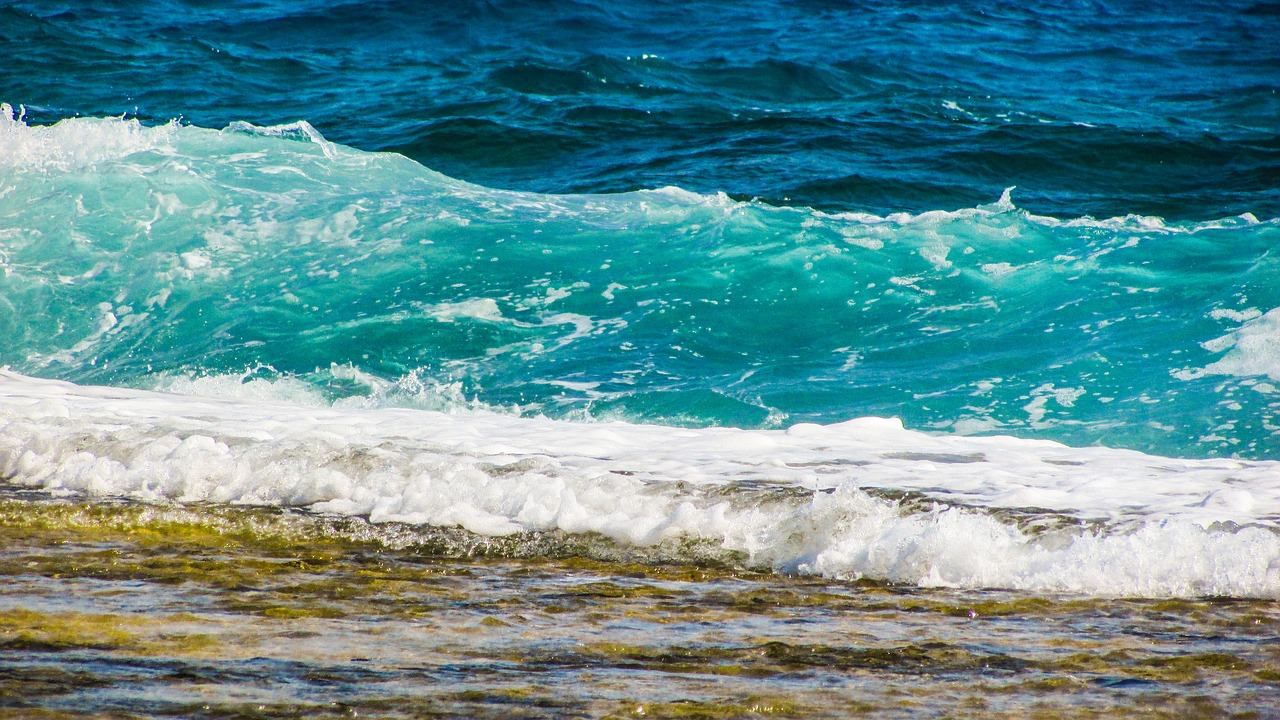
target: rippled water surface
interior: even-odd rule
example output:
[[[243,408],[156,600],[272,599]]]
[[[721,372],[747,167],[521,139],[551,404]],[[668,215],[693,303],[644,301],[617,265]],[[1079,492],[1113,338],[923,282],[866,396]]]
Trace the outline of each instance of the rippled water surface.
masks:
[[[177,117],[211,128],[239,119],[265,125],[307,119],[331,139],[360,149],[399,151],[439,171],[484,185],[541,192],[609,192],[667,185],[837,210],[913,211],[974,206],[1017,184],[1029,209],[1063,216],[1144,214],[1203,220],[1247,212],[1276,217],[1280,61],[1271,46],[1280,16],[1268,2],[1180,3],[1176,8],[1127,2],[965,3],[944,6],[907,2],[744,2],[730,8],[711,3],[467,2],[442,9],[414,2],[246,2],[133,2],[104,9],[76,3],[4,3],[0,37],[12,49],[0,90],[39,121],[127,113],[161,124]]]
[[[109,4],[0,1],[0,672],[0,717],[419,717],[1276,717],[1280,582],[1280,119],[1280,8],[1269,2],[840,3],[409,2],[136,0]]]
[[[479,539],[267,513],[159,511],[131,506],[89,507],[30,501],[3,503],[6,538],[0,570],[6,576],[0,623],[6,655],[1,683],[11,707],[45,707],[52,713],[162,717],[666,717],[1023,717],[1037,713],[1068,717],[1270,717],[1280,661],[1273,644],[1280,618],[1273,602],[1220,600],[1164,601],[967,592],[784,578],[721,565],[690,566],[628,561],[604,543],[581,555],[546,554],[555,541],[526,538],[498,546]]]

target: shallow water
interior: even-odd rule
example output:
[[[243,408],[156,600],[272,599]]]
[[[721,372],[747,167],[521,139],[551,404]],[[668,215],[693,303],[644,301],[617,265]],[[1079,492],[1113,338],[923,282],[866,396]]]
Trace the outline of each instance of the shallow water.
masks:
[[[7,650],[1,687],[11,709],[42,708],[57,716],[240,717],[742,717],[1275,717],[1272,697],[1280,680],[1280,613],[1271,601],[1104,599],[997,591],[967,592],[779,576],[716,563],[697,565],[558,557],[487,547],[483,537],[440,538],[414,527],[374,528],[361,521],[275,512],[89,505],[36,498],[4,500],[0,641]]]

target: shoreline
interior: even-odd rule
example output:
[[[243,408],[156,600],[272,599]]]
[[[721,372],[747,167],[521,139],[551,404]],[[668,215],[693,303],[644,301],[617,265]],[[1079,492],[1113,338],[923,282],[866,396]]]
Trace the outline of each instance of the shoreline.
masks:
[[[421,544],[395,548],[354,535],[359,523],[286,511],[212,506],[172,510],[139,504],[8,498],[0,501],[0,571],[6,578],[0,597],[0,717],[352,717],[851,717],[1274,717],[1267,701],[1280,685],[1280,604],[1273,600],[1093,598],[995,590],[952,590],[761,573],[742,568],[584,559],[444,556]]]

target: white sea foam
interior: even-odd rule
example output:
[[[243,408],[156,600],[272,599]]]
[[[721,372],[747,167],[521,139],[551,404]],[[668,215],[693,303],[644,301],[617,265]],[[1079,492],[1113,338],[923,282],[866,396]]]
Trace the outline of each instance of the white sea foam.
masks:
[[[176,123],[147,128],[135,119],[111,118],[79,118],[67,119],[50,126],[27,126],[20,113],[16,116],[10,104],[0,104],[0,168],[42,171],[67,172],[100,162],[122,158],[141,151],[167,149],[173,139]]]
[[[12,484],[87,496],[127,497],[152,502],[204,502],[293,506],[384,521],[456,526],[487,536],[541,530],[600,533],[622,543],[643,545],[683,538],[700,538],[779,570],[926,584],[1111,594],[1280,596],[1280,464],[1216,460],[1179,460],[1101,448],[1074,449],[1046,441],[930,435],[905,430],[896,420],[868,418],[828,426],[796,425],[785,431],[688,429],[615,423],[581,424],[476,411],[449,414],[401,409],[349,409],[263,400],[202,398],[38,380],[4,371],[0,373],[0,476]],[[914,493],[926,501],[902,504],[875,495],[879,489]],[[1029,527],[1058,526],[1038,534]]]
[[[1280,307],[1259,316],[1244,314],[1232,318],[1245,321],[1241,327],[1223,340],[1221,347],[1209,346],[1214,351],[1231,348],[1225,356],[1204,368],[1204,373],[1239,376],[1266,376],[1273,380],[1280,380]]]
[[[1280,307],[1263,314],[1252,307],[1244,311],[1216,310],[1211,313],[1212,318],[1232,320],[1243,323],[1239,328],[1227,334],[1200,343],[1204,349],[1214,353],[1226,353],[1222,358],[1201,368],[1183,368],[1170,371],[1172,376],[1182,380],[1193,380],[1209,375],[1226,375],[1247,378],[1265,376],[1273,380],[1280,380]],[[1253,386],[1261,392],[1268,392],[1269,384],[1261,383]]]
[[[423,168],[419,170],[456,197],[467,199],[493,213],[512,214],[535,211],[547,219],[572,214],[606,226],[617,213],[616,203],[601,201],[606,197],[635,199],[637,211],[651,215],[701,208],[726,217],[749,208],[766,213],[804,213],[820,224],[831,223],[850,243],[876,249],[883,247],[882,239],[862,236],[869,226],[928,226],[957,221],[980,220],[1014,212],[1030,224],[1048,227],[1081,227],[1156,234],[1177,234],[1258,224],[1280,224],[1280,219],[1261,221],[1251,213],[1200,223],[1169,223],[1158,217],[1131,215],[1101,219],[1083,217],[1064,220],[1020,211],[1011,198],[1015,187],[1007,187],[996,202],[971,208],[926,211],[916,214],[901,212],[881,216],[862,212],[829,213],[802,207],[773,207],[757,201],[736,201],[724,193],[701,194],[671,186],[611,196],[553,195],[505,191],[473,185]],[[28,125],[9,104],[0,103],[0,168],[63,172],[149,150],[172,153],[174,144],[182,138],[246,135],[304,141],[316,146],[326,161],[362,165],[374,158],[395,156],[355,151],[330,141],[306,121],[261,127],[242,121],[233,122],[220,132],[185,126],[175,120],[160,126],[144,126],[137,120],[120,117],[67,119],[50,126]],[[310,179],[307,168],[271,162],[262,151],[229,153],[223,160],[237,164],[247,163],[263,174],[294,174]]]
[[[306,141],[316,144],[326,156],[331,159],[337,157],[339,151],[336,145],[324,138],[320,132],[309,123],[305,121],[298,121],[291,123],[272,126],[256,126],[244,121],[236,121],[227,126],[224,132],[236,132],[269,137],[276,137]],[[267,170],[269,172],[299,172],[296,168],[284,167],[275,167]]]

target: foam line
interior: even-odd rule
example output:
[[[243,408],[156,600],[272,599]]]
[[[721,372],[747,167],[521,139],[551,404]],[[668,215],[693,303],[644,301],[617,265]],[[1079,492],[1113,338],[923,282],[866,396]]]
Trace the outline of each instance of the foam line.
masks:
[[[0,474],[13,484],[90,497],[127,497],[149,502],[214,503],[288,506],[403,523],[457,526],[485,536],[544,530],[602,534],[618,542],[643,546],[685,538],[711,542],[778,570],[936,585],[1058,590],[1096,594],[1277,596],[1280,592],[1280,469],[1276,463],[1176,460],[1102,448],[1075,449],[1044,441],[928,435],[903,429],[896,420],[868,418],[828,426],[796,425],[785,431],[677,428],[616,423],[584,424],[473,411],[450,414],[400,409],[340,409],[262,401],[188,397],[35,379],[0,371]],[[936,503],[900,503],[877,495],[884,490],[908,491]]]

